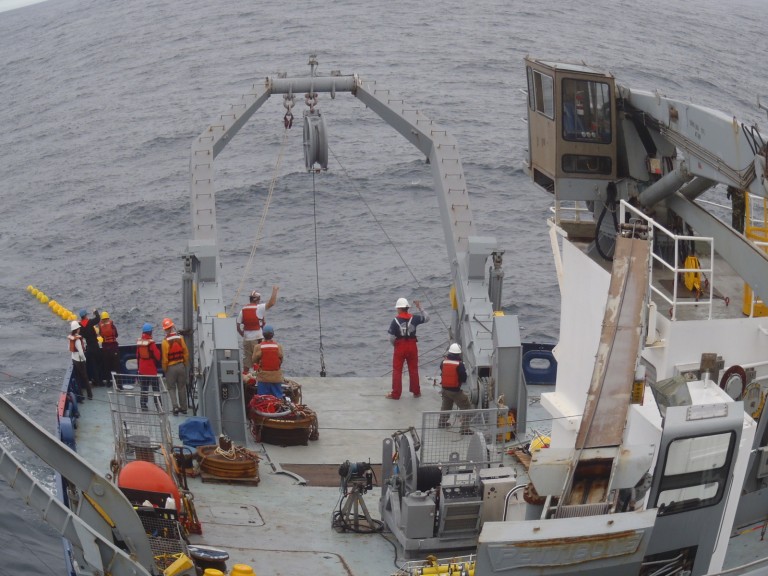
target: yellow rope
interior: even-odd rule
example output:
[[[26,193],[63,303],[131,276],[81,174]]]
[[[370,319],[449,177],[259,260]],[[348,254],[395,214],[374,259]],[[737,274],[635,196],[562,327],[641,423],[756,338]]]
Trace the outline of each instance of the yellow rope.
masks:
[[[230,310],[233,314],[246,279],[255,256],[256,250],[262,237],[262,232],[270,204],[282,159],[289,129],[286,127],[281,144],[280,149],[273,173],[266,202],[257,230],[248,261],[243,272],[241,279],[233,300]]]

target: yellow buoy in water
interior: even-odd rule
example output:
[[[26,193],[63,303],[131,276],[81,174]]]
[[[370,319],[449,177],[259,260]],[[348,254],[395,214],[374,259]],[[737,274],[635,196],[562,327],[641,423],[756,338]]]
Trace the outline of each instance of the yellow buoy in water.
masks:
[[[34,286],[30,285],[29,284],[26,288],[27,291],[31,293],[34,289]]]

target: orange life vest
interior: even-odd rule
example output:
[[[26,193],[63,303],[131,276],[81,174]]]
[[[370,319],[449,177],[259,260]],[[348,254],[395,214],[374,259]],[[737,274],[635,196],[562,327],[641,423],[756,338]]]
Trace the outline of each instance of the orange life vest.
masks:
[[[85,349],[85,343],[83,337],[79,335],[68,335],[69,345],[69,352],[77,352],[76,344],[76,340],[80,340],[82,344],[83,350]]]
[[[259,318],[257,314],[257,309],[258,305],[254,304],[250,304],[243,307],[241,311],[244,329],[248,331],[254,331],[261,330],[265,324],[265,318]]]
[[[137,355],[140,359],[147,360],[152,359],[152,354],[150,349],[150,345],[152,344],[153,340],[149,339],[139,339],[136,344],[137,348]]]
[[[458,369],[460,361],[456,360],[444,359],[442,363],[441,385],[443,388],[456,389],[460,387],[458,375]]]
[[[107,319],[101,321],[99,325],[99,332],[103,339],[103,343],[111,344],[117,342],[117,331],[111,319]]]
[[[265,341],[260,344],[260,348],[262,353],[261,360],[259,365],[261,370],[268,371],[272,371],[279,370],[281,366],[281,360],[279,356],[279,346],[277,343],[270,341]]]
[[[168,366],[184,361],[184,348],[182,336],[174,333],[166,338],[169,345],[167,355]]]

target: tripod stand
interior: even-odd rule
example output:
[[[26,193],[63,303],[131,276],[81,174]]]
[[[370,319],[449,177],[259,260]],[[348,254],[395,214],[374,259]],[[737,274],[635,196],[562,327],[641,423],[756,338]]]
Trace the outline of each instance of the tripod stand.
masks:
[[[383,528],[383,522],[372,518],[364,501],[363,496],[370,486],[370,480],[362,477],[353,477],[348,482],[349,490],[345,492],[338,511],[334,513],[332,525],[339,532],[371,533],[380,532]]]

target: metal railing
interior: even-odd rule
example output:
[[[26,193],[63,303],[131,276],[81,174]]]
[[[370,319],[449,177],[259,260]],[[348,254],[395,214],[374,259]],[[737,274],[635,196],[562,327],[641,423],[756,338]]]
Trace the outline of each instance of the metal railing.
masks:
[[[649,287],[651,292],[670,306],[669,313],[672,320],[677,320],[678,307],[708,305],[708,319],[712,319],[712,308],[714,297],[714,266],[715,255],[713,238],[709,237],[682,235],[676,234],[661,225],[656,221],[622,200],[620,204],[620,222],[625,222],[627,213],[631,214],[631,219],[639,220],[649,227],[649,241],[654,242],[658,245],[664,245],[672,249],[672,263],[652,250],[649,277]],[[685,262],[680,263],[680,247],[685,242],[708,245],[708,267],[687,267]],[[680,279],[687,273],[697,275],[700,285],[703,278],[705,289],[700,289],[692,292],[693,298],[679,296],[679,289]],[[655,286],[653,281],[654,263],[671,274],[671,297]],[[691,256],[695,256],[695,250],[691,250]]]

